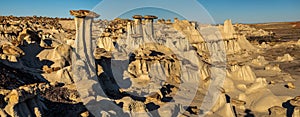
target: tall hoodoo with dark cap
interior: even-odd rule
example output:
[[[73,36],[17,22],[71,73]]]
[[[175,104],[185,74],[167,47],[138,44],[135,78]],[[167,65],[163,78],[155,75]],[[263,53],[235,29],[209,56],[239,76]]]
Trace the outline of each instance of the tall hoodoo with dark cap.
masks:
[[[146,35],[151,37],[154,38],[154,33],[153,20],[159,18],[157,16],[147,15],[145,17],[144,15],[145,22],[145,26],[146,28],[145,29]]]
[[[93,18],[95,18],[99,17],[99,15],[93,12],[85,10],[71,10],[70,13],[71,15],[75,16],[76,29],[76,33],[75,48],[72,59],[73,69],[73,77],[77,87],[78,91],[79,92],[82,99],[86,102],[90,101],[88,100],[93,100],[92,98],[88,98],[90,94],[85,90],[87,89],[91,89],[94,87],[86,87],[89,86],[94,86],[91,84],[95,84],[97,83],[93,80],[97,80],[97,76],[95,66],[95,62],[93,54],[92,39],[91,34],[92,36],[92,24]]]
[[[135,15],[133,16],[134,22],[134,34],[142,36],[143,35],[142,22],[143,16],[139,15]]]

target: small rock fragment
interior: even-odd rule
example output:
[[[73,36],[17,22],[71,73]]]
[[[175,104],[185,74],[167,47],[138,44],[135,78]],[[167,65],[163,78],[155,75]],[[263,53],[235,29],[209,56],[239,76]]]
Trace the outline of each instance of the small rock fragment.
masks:
[[[299,96],[295,97],[295,98],[290,100],[290,104],[293,106],[298,107],[300,107],[300,96]]]
[[[285,87],[289,89],[295,89],[296,88],[294,84],[295,83],[290,82],[286,84]]]

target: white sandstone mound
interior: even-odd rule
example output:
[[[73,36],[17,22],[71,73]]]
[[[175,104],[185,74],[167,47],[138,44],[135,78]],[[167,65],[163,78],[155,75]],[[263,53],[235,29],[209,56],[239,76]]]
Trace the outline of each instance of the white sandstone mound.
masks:
[[[257,78],[253,84],[249,87],[247,89],[245,93],[247,94],[254,93],[259,90],[262,89],[266,88],[267,84],[267,82],[265,78]]]
[[[256,48],[247,40],[245,36],[238,36],[238,37],[237,41],[241,48],[241,49],[251,51],[256,50]]]
[[[236,90],[235,84],[233,80],[230,78],[226,78],[223,85],[223,89],[225,89],[225,92],[232,92]]]
[[[241,47],[241,43],[242,44],[244,43],[242,39],[242,37],[240,41],[240,37],[235,35],[235,32],[231,22],[225,21],[224,23],[225,27],[219,26],[219,28],[215,27],[201,27],[201,31],[200,29],[201,34],[205,37],[206,43],[203,43],[206,44],[209,48],[211,44],[213,48],[212,49],[208,48],[210,50],[201,50],[204,51],[211,51],[211,52],[215,50],[222,51],[224,48],[227,55],[228,54],[235,54],[240,52],[245,49],[243,48],[245,47]],[[250,49],[249,47],[246,49]],[[244,46],[246,46],[247,45],[242,45]],[[203,44],[201,45],[202,47],[203,45]],[[204,46],[205,48],[205,45]]]
[[[232,39],[231,40],[225,41],[224,45],[225,44],[226,53],[228,54],[232,54],[240,52],[242,49],[240,45],[236,40]]]
[[[255,59],[253,59],[251,63],[256,66],[264,66],[268,64],[269,62],[265,60],[264,56],[259,56]]]
[[[233,106],[229,103],[227,103],[217,111],[216,114],[220,116],[227,117],[235,117],[235,112],[234,114]]]
[[[275,106],[273,107],[272,107],[268,110],[270,110],[270,117],[285,117],[286,115],[286,111],[288,111],[284,108],[279,106]]]
[[[257,78],[255,82],[246,90],[245,94],[242,95],[245,95],[239,98],[243,98],[247,103],[246,104],[246,108],[248,108],[255,112],[268,112],[268,109],[274,106],[281,106],[282,104],[281,100],[276,96],[268,89],[266,88],[267,84],[266,79],[261,78]]]
[[[265,70],[268,70],[280,72],[282,71],[280,68],[279,64],[275,64],[275,65],[270,64],[270,65],[265,66]]]
[[[222,108],[223,107],[224,107],[227,102],[226,97],[224,93],[223,93],[219,95],[218,99],[214,105],[211,110],[211,112],[216,112]]]
[[[292,61],[294,60],[294,56],[293,58],[290,54],[283,54],[285,55],[281,57],[277,57],[277,61],[281,62],[285,62]]]
[[[204,40],[200,33],[198,33],[200,32],[196,30],[195,27],[192,26],[189,22],[190,21],[185,20],[179,21],[178,19],[175,23],[174,21],[173,27],[180,32],[184,34],[191,44],[195,43],[199,43],[204,41]]]
[[[229,101],[228,103],[225,95],[227,94],[223,93],[221,94],[219,95],[221,96],[219,96],[217,101],[211,110],[208,114],[208,115],[212,116],[216,116],[216,115],[220,116],[233,117],[235,116],[232,104]],[[212,114],[214,115],[211,115]]]
[[[232,66],[230,71],[228,73],[227,71],[227,76],[232,79],[235,80],[244,82],[249,83],[250,83],[254,82],[256,78],[255,74],[250,67],[250,66],[247,65],[243,66],[236,65]]]
[[[46,49],[40,52],[37,56],[41,62],[42,61],[45,60],[53,62],[54,63],[49,66],[48,67],[56,69],[60,69],[66,66],[66,62],[69,62],[69,64],[71,60],[70,59],[71,55],[70,57],[71,47],[69,45],[65,44],[61,44],[59,45],[53,49]]]

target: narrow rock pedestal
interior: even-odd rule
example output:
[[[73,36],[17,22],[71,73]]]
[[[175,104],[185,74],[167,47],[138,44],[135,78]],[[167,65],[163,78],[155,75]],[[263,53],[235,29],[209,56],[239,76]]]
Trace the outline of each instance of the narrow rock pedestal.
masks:
[[[154,38],[154,33],[153,20],[159,18],[157,16],[147,15],[145,17],[144,15],[145,22],[145,26],[146,28],[145,29],[146,35],[152,38]]]
[[[142,36],[143,35],[142,22],[143,16],[139,15],[135,15],[133,16],[134,20],[134,34]]]
[[[86,104],[94,100],[96,100],[97,95],[100,95],[98,93],[104,93],[100,91],[100,92],[97,91],[102,89],[101,88],[98,84],[95,64],[95,60],[93,56],[93,50],[91,34],[92,32],[92,24],[93,18],[95,18],[99,17],[99,15],[93,12],[85,10],[71,10],[70,13],[71,15],[75,16],[76,30],[76,36],[74,54],[73,52],[72,61],[73,65],[72,67],[73,79],[75,83],[81,99],[88,109],[89,109]]]

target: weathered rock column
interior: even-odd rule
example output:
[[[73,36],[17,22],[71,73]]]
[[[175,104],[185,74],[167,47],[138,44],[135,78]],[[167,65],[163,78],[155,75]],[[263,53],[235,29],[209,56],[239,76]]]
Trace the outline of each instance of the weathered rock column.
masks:
[[[115,110],[115,112],[120,113],[119,107],[112,103],[109,103],[109,100],[100,86],[96,72],[95,64],[95,60],[93,54],[92,37],[91,39],[92,28],[92,24],[93,18],[99,17],[99,15],[93,12],[85,10],[81,10],[77,11],[70,11],[71,15],[75,16],[76,30],[75,50],[72,59],[72,67],[73,78],[78,92],[80,96],[81,100],[87,109],[95,116],[104,116],[103,112],[107,110]]]
[[[147,34],[147,35],[153,38],[154,38],[154,33],[153,20],[158,18],[156,17],[158,16],[147,15],[145,17],[144,15],[145,23],[145,28],[146,26],[145,31]]]
[[[132,26],[130,21],[129,23],[128,21],[127,26],[127,39],[130,39],[133,32]]]
[[[85,10],[81,10],[75,11],[76,10],[71,10],[70,13],[71,15],[75,16],[76,30],[75,51],[78,57],[84,60],[87,60],[87,62],[89,58],[93,58],[92,55],[93,55],[92,46],[92,40],[91,36],[92,30],[92,24],[93,18],[95,18],[99,17],[99,15],[93,12]]]
[[[232,24],[232,22],[229,18],[229,20],[225,20],[224,24],[224,28],[225,38],[228,39],[234,38],[234,34],[235,32],[234,28]]]
[[[133,16],[134,20],[134,34],[139,35],[143,35],[142,22],[143,16],[139,15],[135,15]]]
[[[72,58],[72,67],[73,78],[76,85],[81,98],[84,103],[84,104],[89,102],[90,101],[95,99],[96,94],[92,87],[93,85],[98,86],[96,81],[97,81],[97,77],[94,58],[93,53],[92,39],[91,35],[92,31],[92,24],[93,18],[95,18],[99,17],[99,15],[93,12],[85,10],[71,10],[70,13],[71,15],[75,16],[76,30],[75,48],[74,51]],[[96,87],[99,88],[100,90],[100,87]]]

